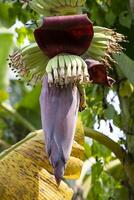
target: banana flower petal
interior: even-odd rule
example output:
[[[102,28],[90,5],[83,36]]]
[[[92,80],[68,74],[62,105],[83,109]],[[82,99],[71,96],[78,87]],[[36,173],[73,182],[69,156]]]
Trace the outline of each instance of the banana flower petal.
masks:
[[[54,86],[50,87],[48,83],[47,77],[45,77],[43,82],[41,94],[40,99],[41,114],[42,124],[43,129],[46,134],[45,133],[46,150],[50,161],[53,168],[55,177],[58,184],[59,184],[61,179],[64,175],[65,165],[70,155],[73,140],[76,126],[76,122],[78,113],[80,97],[79,94],[77,87],[70,84],[63,88]]]
[[[88,72],[90,76],[90,79],[93,83],[100,84],[107,86],[110,86],[108,87],[112,86],[115,81],[113,80],[115,79],[113,79],[107,75],[107,66],[104,64],[98,61],[91,59],[86,59],[85,61],[88,67]]]
[[[80,55],[84,53],[88,48],[90,45],[91,41],[93,37],[93,27],[92,22],[88,19],[87,15],[70,15],[68,16],[58,16],[48,17],[44,18],[43,25],[35,30],[34,33],[35,39],[40,49],[50,58],[56,56],[57,54],[64,53],[68,53],[76,55]]]

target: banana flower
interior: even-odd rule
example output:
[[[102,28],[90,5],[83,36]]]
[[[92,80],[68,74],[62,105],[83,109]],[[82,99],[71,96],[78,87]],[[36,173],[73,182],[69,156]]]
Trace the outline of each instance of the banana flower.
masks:
[[[42,124],[43,129],[45,133],[46,151],[48,155],[51,164],[53,168],[55,177],[58,184],[59,184],[62,177],[64,175],[65,165],[70,155],[73,140],[75,131],[79,105],[80,98],[78,90],[76,86],[69,84],[65,87],[62,88],[54,86],[50,87],[47,80],[47,77],[44,77],[40,99],[41,114]]]
[[[91,59],[86,59],[85,61],[87,65],[88,69],[88,72],[90,76],[90,81],[91,79],[92,83],[101,84],[106,86],[110,86],[108,87],[112,86],[115,81],[110,77],[108,76],[107,71],[107,66],[105,64],[95,60]]]
[[[35,83],[42,80],[42,89],[40,97],[40,102],[42,126],[45,134],[45,142],[47,155],[52,166],[57,183],[59,184],[64,174],[66,163],[70,155],[76,124],[77,117],[80,103],[83,109],[85,92],[79,87],[83,84],[88,84],[91,82],[108,86],[112,85],[114,81],[107,73],[107,66],[109,66],[111,62],[115,62],[112,58],[112,53],[120,53],[123,48],[118,44],[124,40],[124,36],[118,33],[113,30],[102,27],[95,26],[93,27],[92,22],[88,19],[87,15],[77,14],[79,15],[58,16],[46,17],[44,18],[41,26],[35,29],[34,34],[36,43],[31,44],[21,50],[14,53],[10,58],[10,65],[14,70],[31,83],[37,84]],[[43,13],[46,8],[42,0],[42,7],[39,2],[36,6],[32,0],[30,4],[34,8],[36,8],[40,14],[40,9],[42,9]]]
[[[62,16],[58,16],[48,17],[44,18],[42,26],[36,29],[34,32],[35,39],[39,47],[45,54],[46,55],[51,58],[58,54],[63,53],[68,53],[76,55],[80,55],[84,53],[89,47],[90,44],[93,37],[93,26],[87,15],[86,14],[84,15],[76,15]]]

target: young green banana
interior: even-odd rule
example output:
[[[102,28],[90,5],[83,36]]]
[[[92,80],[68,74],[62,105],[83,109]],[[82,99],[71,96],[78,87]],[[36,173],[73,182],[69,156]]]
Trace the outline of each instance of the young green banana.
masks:
[[[10,61],[9,65],[15,72],[16,70],[17,75],[16,76],[20,75],[22,77],[27,81],[30,83],[32,83],[33,81],[34,84],[42,78],[46,71],[45,70],[48,60],[49,60],[48,57],[43,54],[35,43],[33,43],[19,50],[12,54],[9,58]]]
[[[103,27],[97,26],[95,26],[93,27],[94,31],[94,36],[90,46],[86,52],[90,57],[99,61],[103,61],[105,64],[109,66],[110,65],[109,62],[116,62],[112,59],[111,54],[114,53],[119,53],[121,52],[123,48],[121,47],[119,43],[123,41],[125,41],[125,37],[123,35],[116,32],[114,30]]]

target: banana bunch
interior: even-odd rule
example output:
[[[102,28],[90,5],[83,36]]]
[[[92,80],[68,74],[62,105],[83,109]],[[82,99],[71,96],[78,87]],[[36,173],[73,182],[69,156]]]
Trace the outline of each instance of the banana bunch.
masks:
[[[13,71],[17,74],[16,77],[20,76],[25,78],[26,81],[31,84],[35,84],[39,81],[40,81],[43,76],[45,72],[45,68],[47,64],[48,60],[48,57],[42,53],[36,43],[33,43],[17,51],[12,55],[11,54],[9,59],[10,61],[9,66],[11,67]]]
[[[32,9],[38,13],[46,16],[59,15],[60,15],[77,14],[79,11],[80,7],[84,6],[82,5],[87,1],[85,0],[29,0],[29,5]]]
[[[60,54],[50,59],[46,67],[46,72],[48,76],[48,81],[49,85],[55,84],[61,86],[66,85],[69,83],[78,83],[89,82],[89,76],[87,68],[87,65],[84,60],[80,57],[75,55],[65,54]]]
[[[121,34],[114,31],[114,30],[103,27],[97,26],[95,26],[93,27],[94,31],[94,36],[90,46],[87,51],[86,54],[87,54],[92,58],[97,60],[102,61],[107,65],[109,66],[109,62],[115,62],[111,56],[111,54],[116,53],[121,53],[121,52],[123,49],[119,43],[123,41],[125,41],[125,37]]]
[[[49,58],[45,55],[40,50],[36,43],[33,43],[17,51],[11,55],[10,56],[10,60],[9,65],[16,74],[16,78],[17,77],[19,76],[24,78],[29,84],[34,85],[40,81],[46,72],[48,75],[48,81],[50,85],[55,84],[63,86],[64,84],[73,83],[78,83],[89,82],[89,76],[86,63],[85,62],[81,57],[75,55],[63,54],[58,55],[49,60]]]

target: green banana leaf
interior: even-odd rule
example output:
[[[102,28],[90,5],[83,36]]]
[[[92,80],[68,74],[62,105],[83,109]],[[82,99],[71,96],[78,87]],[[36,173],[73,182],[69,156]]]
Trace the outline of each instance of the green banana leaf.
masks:
[[[0,30],[0,101],[5,100],[7,96],[6,89],[8,85],[9,78],[8,77],[8,64],[7,59],[9,55],[11,48],[13,44],[13,34],[5,30],[4,31],[2,27]]]
[[[134,61],[127,56],[126,54],[122,53],[123,54],[118,55],[120,54],[113,55],[114,58],[118,64],[119,67],[122,72],[127,79],[133,84],[134,84]]]

